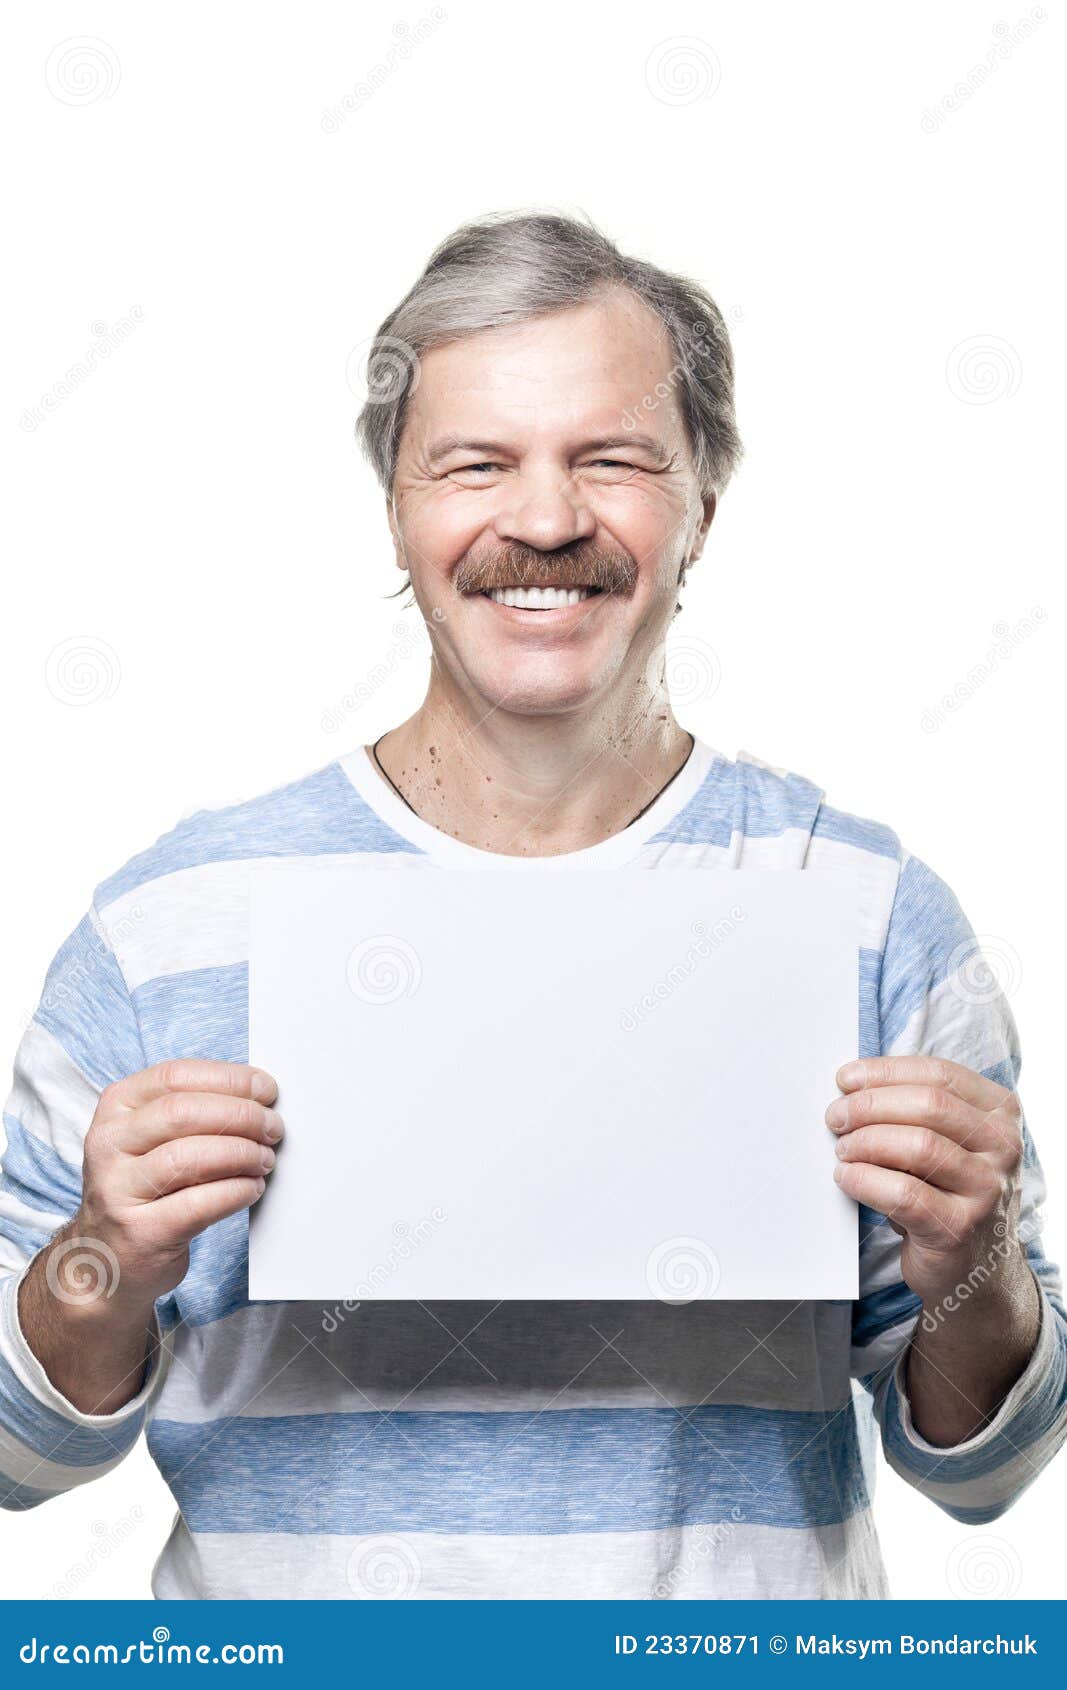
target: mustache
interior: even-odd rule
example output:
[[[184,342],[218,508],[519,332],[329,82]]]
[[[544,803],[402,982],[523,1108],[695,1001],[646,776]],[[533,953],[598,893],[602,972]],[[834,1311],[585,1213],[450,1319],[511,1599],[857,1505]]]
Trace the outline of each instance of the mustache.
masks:
[[[453,586],[465,596],[500,588],[538,586],[598,588],[603,591],[625,594],[632,592],[638,578],[638,568],[631,556],[620,550],[606,549],[591,542],[585,541],[548,553],[520,543],[500,546],[476,558],[465,558],[453,576]]]

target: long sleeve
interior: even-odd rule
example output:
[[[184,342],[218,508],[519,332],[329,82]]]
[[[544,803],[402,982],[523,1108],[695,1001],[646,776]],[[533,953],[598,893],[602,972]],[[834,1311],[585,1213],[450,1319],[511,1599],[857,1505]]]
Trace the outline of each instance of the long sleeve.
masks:
[[[18,1318],[18,1287],[31,1260],[76,1212],[81,1198],[82,1146],[101,1091],[107,1084],[145,1066],[132,1002],[99,919],[92,911],[62,946],[48,973],[41,1001],[19,1044],[13,1084],[4,1119],[6,1140],[0,1184],[0,1502],[9,1509],[24,1509],[106,1472],[126,1455],[139,1435],[160,1374],[159,1350],[139,1395],[113,1414],[97,1415],[80,1412],[53,1385],[25,1339]],[[98,1241],[84,1240],[66,1247],[105,1296],[117,1266]]]
[[[1045,1256],[1040,1233],[1045,1180],[1025,1122],[1020,1235],[1041,1294],[1041,1333],[1030,1362],[989,1424],[965,1443],[948,1449],[928,1444],[914,1428],[905,1383],[907,1350],[922,1304],[901,1278],[901,1240],[882,1216],[861,1210],[861,1296],[854,1309],[852,1371],[872,1392],[886,1459],[897,1473],[953,1517],[971,1524],[989,1521],[1009,1507],[1049,1461],[1067,1434],[1067,1331],[1059,1272]],[[1008,1087],[1016,1088],[1021,1065],[1016,1026],[1005,996],[953,894],[920,859],[904,856],[880,968],[878,1054],[931,1054],[961,1063]],[[977,1264],[955,1300],[962,1304],[1000,1264],[994,1247],[988,1262]]]

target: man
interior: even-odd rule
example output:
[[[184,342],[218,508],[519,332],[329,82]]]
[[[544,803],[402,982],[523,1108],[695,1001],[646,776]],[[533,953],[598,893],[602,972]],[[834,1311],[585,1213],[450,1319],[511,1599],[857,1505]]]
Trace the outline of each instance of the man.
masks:
[[[976,944],[949,890],[884,827],[831,809],[808,780],[698,744],[675,719],[664,684],[664,638],[738,456],[731,353],[720,312],[697,287],[622,254],[594,229],[561,217],[519,216],[463,228],[444,243],[376,339],[360,434],[386,490],[393,543],[433,642],[429,691],[411,719],[303,781],[231,809],[194,815],[98,888],[91,912],[59,953],[18,1056],[0,1217],[5,1243],[0,1460],[8,1506],[27,1507],[111,1468],[142,1429],[181,1510],[153,1575],[159,1597],[414,1595],[422,1597],[872,1596],[886,1593],[867,1490],[874,1425],[894,1469],[960,1521],[987,1522],[1012,1502],[1063,1439],[1067,1345],[1057,1277],[1038,1245],[1039,1169],[1014,1090],[1020,1059],[1004,999],[975,978]],[[246,1065],[247,864],[256,857],[339,854],[416,873],[483,864],[534,874],[545,857],[605,870],[861,867],[863,902],[859,981],[862,1060],[844,1063],[825,1123],[838,1137],[837,1180],[861,1208],[861,1299],[847,1304],[368,1304],[330,1322],[312,1305],[247,1302],[247,1210],[264,1188],[282,1132],[275,1079]]]

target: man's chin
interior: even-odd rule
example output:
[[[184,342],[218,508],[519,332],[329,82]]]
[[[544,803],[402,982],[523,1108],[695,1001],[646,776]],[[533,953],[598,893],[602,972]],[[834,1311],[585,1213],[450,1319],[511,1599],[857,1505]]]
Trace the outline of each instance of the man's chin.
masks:
[[[587,673],[521,675],[516,666],[502,673],[494,673],[492,677],[472,675],[478,693],[484,702],[485,710],[523,717],[545,717],[569,715],[595,703],[600,694]]]

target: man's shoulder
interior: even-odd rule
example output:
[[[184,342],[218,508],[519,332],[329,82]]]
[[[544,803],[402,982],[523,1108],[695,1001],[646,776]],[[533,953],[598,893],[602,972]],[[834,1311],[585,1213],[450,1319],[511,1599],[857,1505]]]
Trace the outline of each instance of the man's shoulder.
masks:
[[[743,749],[732,760],[718,755],[727,774],[733,824],[750,839],[772,832],[797,831],[807,835],[809,843],[805,860],[809,866],[841,859],[853,851],[885,859],[899,870],[908,855],[897,833],[887,824],[830,802],[822,785],[807,776],[764,760]]]
[[[309,773],[233,803],[195,809],[97,886],[93,904],[100,913],[152,883],[269,857],[393,851],[405,846],[359,795],[337,759]]]

